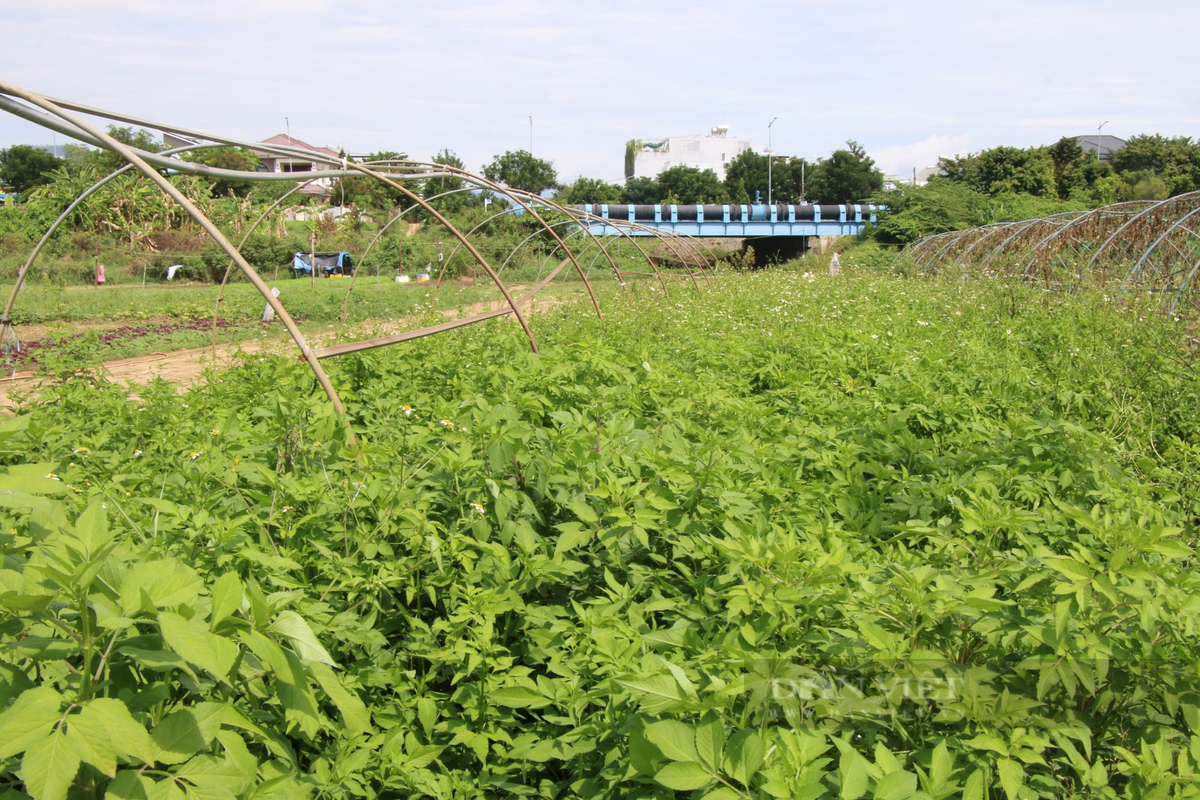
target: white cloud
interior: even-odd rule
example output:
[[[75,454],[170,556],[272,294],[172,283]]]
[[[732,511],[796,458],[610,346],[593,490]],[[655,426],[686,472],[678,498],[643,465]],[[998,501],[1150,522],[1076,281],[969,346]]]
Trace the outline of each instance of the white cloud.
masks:
[[[719,0],[696,0],[683,11],[670,4],[633,3],[565,4],[541,0],[341,0],[213,0],[206,4],[134,0],[0,0],[4,47],[0,52],[0,75],[31,90],[184,126],[247,139],[278,133],[289,116],[294,136],[359,152],[396,148],[424,158],[448,146],[476,170],[498,153],[530,146],[528,116],[534,116],[534,154],[553,160],[564,181],[581,174],[612,179],[622,174],[624,143],[628,138],[704,132],[720,122],[763,147],[773,116],[773,147],[782,154],[825,155],[851,138],[863,143],[885,171],[901,175],[934,163],[937,157],[1004,144],[1029,146],[1092,131],[1106,119],[1105,134],[1124,137],[1141,132],[1195,136],[1200,83],[1163,78],[1200,74],[1200,54],[1191,41],[1200,22],[1196,0],[1160,0],[1129,15],[1126,0],[1014,0],[1002,6],[939,0],[873,3],[869,12],[848,15],[839,4],[806,0],[762,0],[750,14]],[[0,145],[51,142],[51,135],[0,113]],[[1112,53],[1149,53],[1156,57],[1153,69],[1132,66]]]
[[[939,157],[948,157],[960,154],[965,154],[971,151],[971,137],[968,133],[957,135],[932,135],[921,141],[910,144],[889,146],[870,153],[879,168],[886,174],[901,177],[910,177],[914,168],[918,170],[935,165]]]

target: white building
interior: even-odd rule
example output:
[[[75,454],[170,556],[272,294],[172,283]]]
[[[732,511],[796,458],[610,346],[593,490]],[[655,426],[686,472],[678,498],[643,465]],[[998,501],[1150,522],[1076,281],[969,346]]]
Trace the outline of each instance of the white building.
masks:
[[[728,126],[721,125],[714,127],[707,136],[701,134],[669,137],[660,141],[632,141],[629,146],[634,157],[630,165],[627,152],[626,177],[645,177],[654,178],[665,169],[681,165],[712,170],[721,180],[725,178],[726,165],[739,154],[751,148],[751,139],[747,137],[728,137]]]

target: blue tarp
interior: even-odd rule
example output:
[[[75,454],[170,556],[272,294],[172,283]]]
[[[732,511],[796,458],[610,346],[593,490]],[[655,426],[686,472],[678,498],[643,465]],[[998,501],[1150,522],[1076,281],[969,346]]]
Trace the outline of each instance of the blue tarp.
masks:
[[[335,253],[315,253],[315,260],[318,270],[326,275],[347,274],[353,267],[353,261],[351,256],[348,252],[343,251]],[[312,268],[309,262],[314,257],[308,253],[296,252],[293,259],[293,271],[311,274]]]

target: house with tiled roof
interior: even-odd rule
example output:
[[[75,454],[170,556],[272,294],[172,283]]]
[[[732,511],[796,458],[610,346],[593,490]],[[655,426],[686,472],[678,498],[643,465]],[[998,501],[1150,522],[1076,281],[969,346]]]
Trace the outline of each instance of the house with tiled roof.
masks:
[[[315,158],[306,158],[299,154],[286,156],[273,153],[255,150],[255,154],[259,160],[258,171],[265,172],[300,173],[331,168],[325,159],[316,157],[318,155],[340,160],[339,152],[326,147],[316,147],[287,134],[278,134],[263,140],[261,144],[276,145],[311,151]],[[320,178],[300,189],[301,193],[314,197],[328,198],[332,196],[333,184],[332,179]]]

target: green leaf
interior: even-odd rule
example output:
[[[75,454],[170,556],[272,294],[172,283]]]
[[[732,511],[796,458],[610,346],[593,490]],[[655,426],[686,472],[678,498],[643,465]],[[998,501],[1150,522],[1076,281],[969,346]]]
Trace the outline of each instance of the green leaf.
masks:
[[[372,728],[368,710],[359,697],[346,689],[340,682],[337,676],[328,665],[320,663],[310,663],[309,668],[319,684],[341,712],[346,727],[353,732],[370,733]]]
[[[24,414],[19,416],[11,417],[0,422],[0,443],[4,442],[18,434],[25,432],[29,425],[33,414]]]
[[[729,740],[724,761],[726,772],[749,789],[753,777],[761,766],[765,755],[765,748],[762,740],[757,732],[750,730],[741,730],[734,734]]]
[[[148,790],[154,786],[154,782],[133,770],[123,770],[108,785],[106,789],[105,800],[146,800],[150,800],[150,794]]]
[[[290,610],[284,610],[278,614],[268,629],[286,638],[300,658],[305,661],[313,661],[331,665],[335,663],[313,633],[307,622],[295,612]]]
[[[5,467],[0,472],[0,493],[27,493],[41,495],[58,495],[66,492],[65,482],[48,476],[54,475],[55,464],[51,463],[39,463],[35,464],[18,464]]]
[[[953,770],[954,758],[950,755],[945,739],[933,751],[930,768],[930,779],[934,792],[946,786],[950,780]]]
[[[701,788],[711,782],[713,778],[700,764],[693,762],[674,762],[665,766],[655,774],[654,779],[660,784],[676,791],[690,791]]]
[[[227,639],[211,632],[196,619],[188,620],[177,614],[164,611],[159,614],[160,629],[164,640],[169,647],[183,658],[205,670],[223,682],[228,681],[229,673],[237,656],[237,647]]]
[[[617,683],[637,693],[642,708],[649,713],[658,714],[688,706],[690,700],[673,677],[666,675],[655,675],[650,677],[631,680],[618,680]]]
[[[867,762],[862,756],[852,752],[842,754],[839,764],[839,771],[841,782],[839,796],[840,800],[855,800],[865,794],[868,788]]]
[[[550,704],[551,700],[535,689],[522,686],[506,687],[490,692],[488,696],[491,702],[502,706],[516,708],[540,708]]]
[[[207,742],[196,717],[192,710],[184,708],[172,713],[157,724],[151,733],[156,749],[150,761],[168,764],[176,764],[185,762],[198,752],[206,748]]]
[[[599,517],[582,496],[571,499],[568,506],[578,519],[586,523],[599,523]]]
[[[57,720],[61,718],[62,696],[56,691],[48,687],[37,687],[25,691],[0,716],[0,759],[7,758],[24,751],[33,744],[45,737]]]
[[[887,774],[876,784],[874,795],[875,800],[903,800],[913,795],[916,791],[918,782],[915,774],[901,771]]]
[[[723,722],[715,713],[708,713],[695,730],[695,747],[701,762],[713,772],[719,771],[722,765],[725,740],[725,732]]]
[[[217,738],[220,742],[229,761],[236,766],[241,775],[248,779],[253,779],[258,773],[258,760],[250,752],[241,736],[232,730],[222,730],[217,732]]]
[[[686,761],[690,762],[699,761],[699,756],[695,744],[696,732],[692,727],[676,720],[663,720],[646,726],[645,731],[646,738],[658,747],[666,758],[676,761]]]
[[[146,763],[152,763],[157,747],[143,724],[134,719],[125,703],[113,698],[98,698],[87,702],[80,714],[81,717],[93,717],[101,723],[108,733],[110,741],[118,754],[134,757]]]
[[[75,531],[86,552],[90,555],[101,549],[112,538],[107,513],[100,501],[94,501],[79,517],[75,524]]]
[[[215,629],[217,624],[231,615],[240,607],[244,597],[242,585],[236,573],[228,572],[223,575],[212,585],[212,610],[210,622],[211,627]]]
[[[630,763],[639,773],[652,777],[657,771],[657,763],[663,759],[662,752],[645,737],[643,729],[636,727],[631,732],[629,738],[629,757]]]
[[[21,776],[27,793],[35,800],[63,800],[79,769],[81,761],[80,755],[63,730],[59,728],[27,749],[22,761]]]
[[[85,714],[81,712],[68,717],[66,733],[83,762],[90,764],[107,776],[114,777],[116,770],[116,753],[110,735],[101,718],[94,714]]]
[[[1017,762],[1008,758],[1000,760],[997,764],[998,775],[1002,786],[1009,800],[1016,800],[1024,783],[1024,768]]]
[[[433,699],[427,697],[423,697],[417,700],[417,710],[418,718],[427,737],[433,734],[438,716],[437,705]]]
[[[567,552],[588,541],[594,536],[594,531],[578,523],[564,523],[556,526],[560,532],[555,548],[555,554],[556,558]]]
[[[982,769],[976,769],[968,778],[964,786],[963,792],[962,796],[963,800],[987,800],[987,790],[985,774]]]

